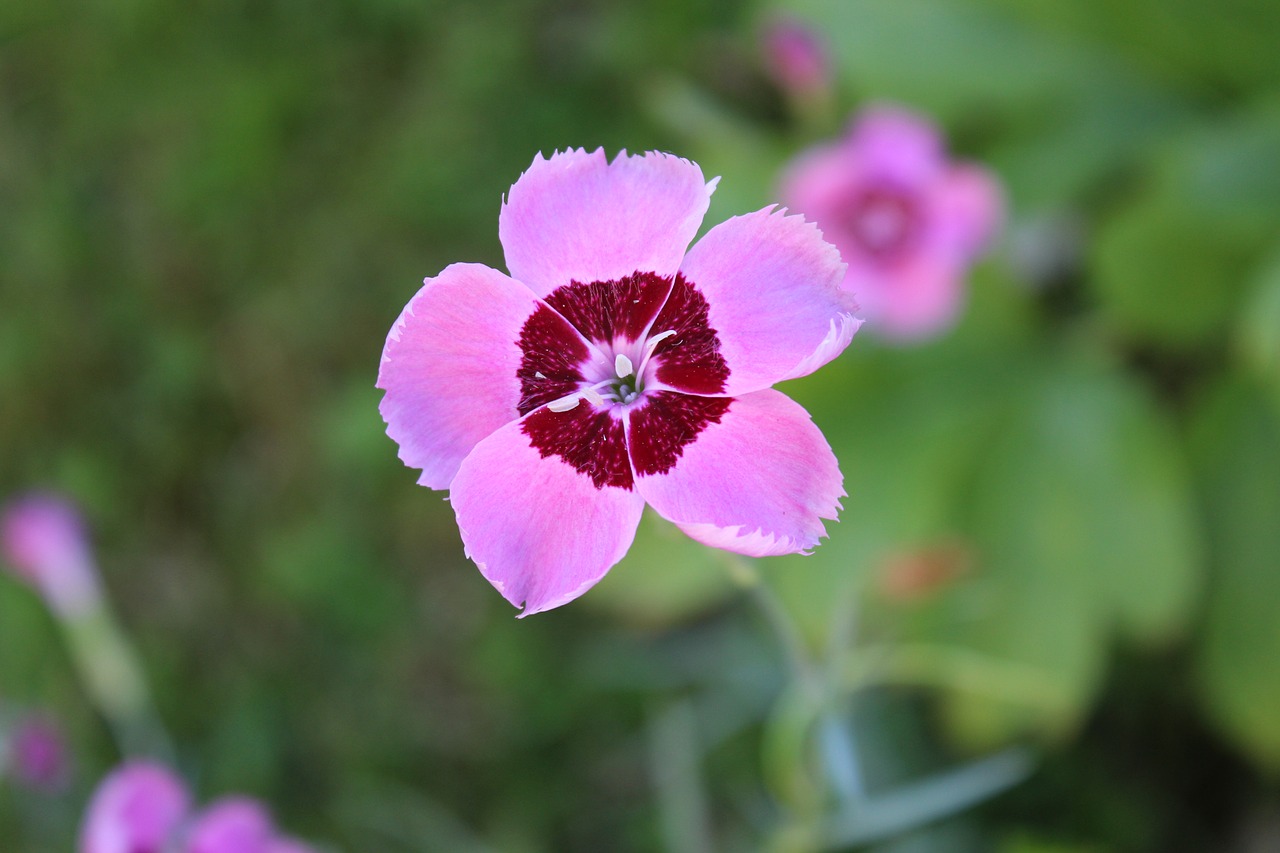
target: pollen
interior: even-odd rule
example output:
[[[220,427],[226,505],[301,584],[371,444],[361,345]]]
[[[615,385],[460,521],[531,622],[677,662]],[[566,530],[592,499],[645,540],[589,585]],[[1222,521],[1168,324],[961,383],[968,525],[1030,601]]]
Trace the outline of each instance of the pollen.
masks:
[[[615,371],[618,378],[624,379],[634,374],[634,366],[630,358],[626,354],[618,353],[615,359]]]

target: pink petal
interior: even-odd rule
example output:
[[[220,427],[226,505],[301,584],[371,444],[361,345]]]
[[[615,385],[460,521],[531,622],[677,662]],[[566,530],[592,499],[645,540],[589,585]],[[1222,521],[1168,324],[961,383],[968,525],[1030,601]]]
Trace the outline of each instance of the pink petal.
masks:
[[[852,315],[856,308],[851,296],[840,288],[846,270],[838,251],[823,239],[818,229],[798,216],[787,216],[769,208],[734,218],[714,227],[691,249],[680,270],[710,304],[709,322],[719,338],[720,352],[730,369],[723,393],[734,395],[764,389],[779,381],[808,374],[838,355],[848,344],[861,322]]]
[[[927,185],[940,177],[946,167],[943,140],[936,127],[924,117],[903,108],[891,105],[875,105],[864,110],[851,128],[846,144],[866,172],[878,180],[885,180],[909,187]]]
[[[400,458],[409,466],[422,469],[420,484],[439,489],[448,487],[462,460],[480,440],[517,417],[522,390],[517,373],[523,357],[518,342],[523,325],[540,304],[527,287],[490,268],[474,264],[456,264],[427,280],[396,321],[385,343],[377,386],[387,391],[379,408],[390,436],[400,445]]]
[[[930,202],[934,207],[933,215],[936,240],[957,252],[965,262],[972,260],[989,244],[1002,223],[1004,212],[1004,196],[999,182],[991,172],[979,166],[966,164],[953,167],[932,191]]]
[[[265,808],[258,802],[246,797],[235,796],[222,799],[209,806],[192,824],[183,853],[266,853],[274,835],[273,823]]]
[[[478,444],[462,464],[449,491],[466,551],[486,578],[514,606],[524,605],[523,617],[559,606],[583,594],[623,557],[632,543],[644,502],[634,488],[609,485],[617,479],[614,462],[601,463],[606,470],[591,467],[597,458],[619,456],[623,465],[627,465],[620,425],[616,435],[592,417],[614,418],[608,412],[595,412],[585,400],[573,411],[556,413],[544,408],[503,427]],[[535,440],[544,444],[542,451],[532,445]]]
[[[858,186],[860,178],[856,156],[849,151],[847,144],[816,145],[797,157],[785,170],[780,181],[779,197],[789,209],[821,224],[832,219],[832,214],[840,211],[852,190]],[[831,234],[824,228],[825,239],[832,240]]]
[[[173,834],[186,817],[189,807],[189,799],[184,784],[166,767],[148,762],[137,761],[123,765],[108,776],[98,787],[86,811],[79,842],[80,853],[164,853]]]
[[[637,464],[636,487],[657,512],[702,543],[757,557],[808,551],[827,533],[821,519],[835,519],[843,492],[839,466],[826,440],[803,408],[778,391],[768,389],[733,399],[726,412],[704,427],[692,442],[684,445],[677,463],[664,474],[645,475]],[[633,447],[637,444],[636,434],[647,427],[640,409],[632,413],[629,428]],[[664,413],[654,412],[654,424],[672,420]]]
[[[79,510],[73,503],[55,494],[31,493],[12,501],[0,510],[0,561],[8,563],[16,576],[34,587],[57,615],[64,618],[81,616],[99,605],[101,598],[100,586],[87,532]]]
[[[539,155],[512,187],[499,215],[499,234],[510,273],[543,297],[572,281],[585,283],[620,279],[637,271],[674,275],[707,210],[715,181],[706,182],[697,164],[655,151],[633,157],[622,152],[609,164],[602,148],[590,153],[579,149],[554,153],[549,160]]]
[[[877,313],[871,316],[872,328],[883,337],[904,342],[922,340],[938,334],[952,326],[957,320],[966,298],[963,266],[942,253],[934,252],[917,256],[894,270],[880,285],[884,292],[879,296]]]

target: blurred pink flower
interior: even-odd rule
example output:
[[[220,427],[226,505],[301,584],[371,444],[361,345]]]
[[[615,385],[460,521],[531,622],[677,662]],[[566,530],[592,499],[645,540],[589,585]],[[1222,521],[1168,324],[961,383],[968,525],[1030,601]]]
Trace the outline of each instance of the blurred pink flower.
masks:
[[[32,494],[13,501],[0,512],[0,553],[15,575],[38,590],[55,613],[64,618],[82,615],[99,606],[100,592],[97,575],[82,519],[73,504],[57,496],[42,494]]]
[[[80,853],[168,853],[168,845],[187,816],[190,803],[185,785],[170,770],[161,765],[143,761],[134,761],[123,765],[114,771],[100,784],[89,805],[81,830]]]
[[[848,266],[844,287],[855,294],[871,327],[889,339],[910,340],[935,336],[955,324],[965,299],[964,278],[970,265],[990,243],[1003,217],[1003,196],[993,174],[977,165],[949,163],[939,131],[924,118],[897,107],[879,106],[868,109],[857,118],[844,139],[805,151],[784,173],[781,194],[790,208],[816,221],[827,239],[836,244]]]
[[[498,591],[527,615],[562,605],[589,589],[627,552],[646,502],[697,541],[753,556],[801,552],[816,546],[844,493],[836,458],[805,410],[770,386],[814,371],[844,350],[859,325],[851,298],[839,289],[845,266],[813,225],[768,208],[720,223],[690,249],[715,187],[692,162],[657,153],[606,159],[603,151],[575,150],[537,158],[512,188],[500,212],[499,231],[511,277],[482,265],[456,264],[427,281],[396,320],[384,348],[377,385],[387,392],[379,408],[406,464],[423,470],[419,484],[448,491],[467,553]]]
[[[765,68],[779,88],[785,92],[803,97],[826,91],[832,86],[832,65],[826,42],[812,27],[794,18],[782,17],[774,20],[766,27],[761,42]]]
[[[60,728],[53,719],[45,715],[37,714],[20,719],[10,732],[7,753],[7,764],[10,772],[18,783],[32,789],[48,792],[64,790],[69,781],[69,762],[65,742]]]
[[[183,848],[184,853],[269,853],[275,834],[270,814],[259,802],[245,797],[231,796],[214,802],[193,821]]]

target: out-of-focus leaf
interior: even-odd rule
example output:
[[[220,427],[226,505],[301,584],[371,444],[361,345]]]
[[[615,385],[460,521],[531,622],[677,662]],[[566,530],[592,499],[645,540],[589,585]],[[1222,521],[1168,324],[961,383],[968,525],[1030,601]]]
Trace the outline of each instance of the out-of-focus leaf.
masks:
[[[1206,402],[1193,426],[1192,438],[1205,503],[1213,577],[1198,658],[1200,693],[1214,721],[1239,745],[1265,766],[1280,769],[1280,638],[1280,418],[1256,385],[1241,382],[1219,388]]]
[[[776,558],[765,561],[772,580],[811,641],[821,645],[833,620],[832,608],[849,606],[848,585],[859,582],[887,556],[907,547],[944,538],[955,532],[958,495],[971,472],[978,447],[984,442],[1002,404],[1003,392],[1020,370],[1017,359],[979,349],[948,344],[911,351],[885,349],[868,339],[857,353],[850,352],[815,375],[783,387],[811,412],[832,446],[844,472],[846,492],[839,522],[826,525],[830,536],[808,558]]]
[[[1127,209],[1107,225],[1095,245],[1093,282],[1102,301],[1103,313],[1120,329],[1141,339],[1172,346],[1200,344],[1221,332],[1232,316],[1251,257],[1249,242],[1221,233],[1216,223],[1207,223],[1185,209],[1150,200]]]
[[[1163,78],[1197,90],[1204,88],[1206,80],[1243,85],[1272,83],[1280,77],[1280,52],[1276,52],[1274,34],[1280,25],[1280,6],[1268,0],[1224,0],[1210,5],[1194,0],[1127,0],[1121,4],[1107,0],[1038,0],[1032,4],[1019,0],[987,0],[1026,20],[1032,20],[1059,31],[1078,33],[1124,55]]]
[[[1248,275],[1260,252],[1280,228],[1280,172],[1274,168],[1276,150],[1280,150],[1280,110],[1263,106],[1230,121],[1186,135],[1165,151],[1153,172],[1151,189],[1128,204],[1102,230],[1095,245],[1093,282],[1105,316],[1119,329],[1142,340],[1168,346],[1196,346],[1221,334],[1234,316]]]
[[[1237,329],[1237,348],[1245,364],[1268,382],[1273,397],[1280,407],[1280,250],[1272,255],[1257,277],[1239,318]]]
[[[932,640],[960,644],[999,659],[1023,663],[1043,671],[1075,700],[1074,714],[1081,712],[1099,677],[1114,627],[1139,640],[1162,641],[1183,627],[1196,590],[1199,541],[1181,457],[1171,429],[1139,388],[1104,370],[1080,366],[1047,370],[983,454],[970,498],[970,533],[976,554],[976,577],[942,600],[925,632]],[[967,694],[952,705],[952,720],[975,742],[998,741],[1027,723],[1060,727],[1072,723],[1071,715],[1032,715]]]

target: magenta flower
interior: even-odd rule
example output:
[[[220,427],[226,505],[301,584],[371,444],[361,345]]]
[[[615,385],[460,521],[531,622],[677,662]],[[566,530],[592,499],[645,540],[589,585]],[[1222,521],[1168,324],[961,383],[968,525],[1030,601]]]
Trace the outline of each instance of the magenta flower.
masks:
[[[122,766],[110,774],[97,789],[86,813],[80,837],[80,853],[168,853],[170,841],[187,816],[190,804],[186,789],[181,780],[165,767],[150,762],[136,761]]]
[[[806,412],[771,385],[810,373],[843,351],[859,325],[851,298],[840,289],[844,266],[813,225],[768,208],[723,222],[689,249],[715,188],[690,161],[656,153],[607,160],[603,151],[574,150],[536,159],[512,188],[500,212],[499,231],[511,277],[485,266],[457,263],[426,282],[397,319],[386,342],[377,385],[386,391],[380,410],[406,464],[422,470],[419,484],[448,491],[467,553],[503,596],[527,615],[564,604],[582,594],[623,557],[632,541],[645,503],[700,542],[753,556],[802,552],[816,546],[844,493],[836,458]]]
[[[865,110],[842,140],[814,148],[799,157],[785,173],[781,193],[787,204],[816,221],[826,237],[837,245],[848,267],[844,288],[856,294],[868,322],[884,336],[900,340],[919,339],[938,334],[956,321],[965,298],[964,277],[969,266],[990,242],[1002,217],[1002,195],[995,177],[977,165],[948,163],[939,133],[926,119],[898,108],[883,106]]]
[[[52,718],[44,715],[32,715],[19,720],[10,732],[7,750],[7,765],[15,780],[27,788],[48,792],[54,792],[64,789],[69,781],[69,759],[61,729]]]
[[[765,29],[761,42],[765,68],[779,88],[785,92],[804,97],[822,93],[830,89],[832,78],[832,65],[825,40],[811,27],[796,19],[783,17],[772,21]]]
[[[267,810],[257,801],[244,797],[234,796],[224,798],[211,804],[192,824],[183,849],[184,853],[268,853],[275,838],[274,826]]]
[[[79,616],[97,607],[101,599],[97,575],[84,526],[78,511],[70,502],[52,495],[34,494],[12,501],[0,514],[0,552],[15,576],[33,586],[58,616],[68,618]]]

